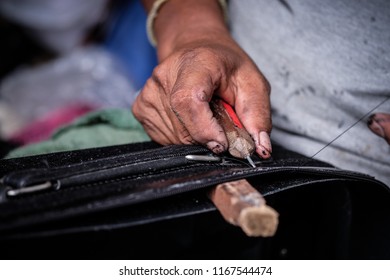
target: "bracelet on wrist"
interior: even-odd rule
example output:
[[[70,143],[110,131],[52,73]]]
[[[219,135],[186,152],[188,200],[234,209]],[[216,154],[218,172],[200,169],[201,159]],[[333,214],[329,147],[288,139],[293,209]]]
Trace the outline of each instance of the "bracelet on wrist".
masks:
[[[156,47],[157,45],[157,41],[154,33],[153,26],[155,20],[161,7],[169,0],[156,0],[153,4],[151,9],[147,16],[146,27],[147,35],[148,39],[152,46]],[[228,13],[227,0],[218,0],[219,3],[223,12],[223,15],[226,22],[228,21]]]

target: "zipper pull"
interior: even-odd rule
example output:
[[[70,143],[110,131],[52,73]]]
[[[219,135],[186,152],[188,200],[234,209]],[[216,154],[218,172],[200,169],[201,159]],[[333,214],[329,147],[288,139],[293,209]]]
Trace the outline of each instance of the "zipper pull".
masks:
[[[207,162],[220,162],[223,160],[220,157],[212,155],[186,155],[185,158],[190,161]]]
[[[22,195],[34,193],[52,189],[53,190],[57,190],[60,188],[60,184],[58,180],[54,183],[50,181],[46,181],[39,183],[18,188],[14,188],[5,184],[4,181],[4,177],[0,179],[1,195],[0,201],[4,200],[7,197],[16,197]]]
[[[47,181],[39,184],[28,186],[21,188],[14,189],[10,188],[6,191],[6,195],[9,197],[15,197],[26,194],[29,194],[42,191],[51,189],[53,188],[53,184],[49,181]]]
[[[243,159],[237,158],[230,156],[226,156],[206,155],[186,155],[185,157],[187,161],[206,162],[213,162],[220,163],[223,165],[228,165],[230,164],[240,162],[238,163],[244,164],[251,167],[256,167],[255,163],[254,163],[251,158],[251,162],[247,162]]]

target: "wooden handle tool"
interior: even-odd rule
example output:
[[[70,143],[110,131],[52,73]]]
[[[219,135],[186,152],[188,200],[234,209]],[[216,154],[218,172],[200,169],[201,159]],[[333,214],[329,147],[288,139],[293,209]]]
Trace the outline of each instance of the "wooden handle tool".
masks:
[[[234,111],[232,107],[221,99],[215,97],[210,103],[211,110],[213,111],[215,117],[224,130],[228,141],[229,147],[229,153],[233,156],[239,158],[247,159],[252,167],[256,167],[254,163],[251,158],[251,156],[255,150],[255,144],[253,140],[249,134],[245,129],[238,118]]]
[[[278,218],[279,214],[272,208],[267,205],[265,200],[261,194],[249,184],[248,180],[238,180],[217,185],[210,193],[209,196],[214,204],[226,221],[241,228],[248,236],[259,237],[269,237],[274,235],[277,229],[278,223]]]
[[[239,180],[218,185],[210,192],[209,196],[226,221],[241,228],[248,236],[256,236],[269,237],[275,234],[278,224],[278,213],[272,208],[267,205],[263,196],[245,180]],[[250,156],[255,152],[255,145],[253,140],[239,120],[232,107],[221,99],[215,98],[210,102],[210,106],[216,118],[225,131],[229,146],[229,153],[233,156],[247,159],[252,167],[256,167]]]

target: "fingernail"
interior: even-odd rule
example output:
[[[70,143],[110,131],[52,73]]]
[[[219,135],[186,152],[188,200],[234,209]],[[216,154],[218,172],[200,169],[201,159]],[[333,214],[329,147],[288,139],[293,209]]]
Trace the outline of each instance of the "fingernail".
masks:
[[[374,114],[370,116],[367,122],[367,124],[371,131],[379,136],[384,138],[385,137],[385,133],[383,128],[380,123],[376,120],[376,114]]]
[[[223,145],[222,145],[219,143],[215,141],[211,141],[206,144],[207,148],[211,150],[213,152],[217,154],[221,153],[225,150]]]
[[[259,133],[259,141],[260,145],[264,147],[269,153],[272,153],[272,147],[270,138],[268,133],[263,131]]]
[[[257,151],[260,156],[264,158],[269,158],[271,155],[272,151],[272,147],[270,138],[267,132],[262,131],[262,132],[259,133],[259,146],[257,147]]]

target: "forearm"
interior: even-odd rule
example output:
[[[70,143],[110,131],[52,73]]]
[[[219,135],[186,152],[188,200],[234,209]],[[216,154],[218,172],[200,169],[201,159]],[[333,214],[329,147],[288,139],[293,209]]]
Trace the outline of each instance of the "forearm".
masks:
[[[153,29],[157,42],[157,48],[159,60],[161,61],[175,50],[189,43],[200,42],[207,41],[208,38],[232,41],[229,34],[221,7],[217,0],[169,0],[162,5],[154,22]],[[147,11],[149,11],[155,1],[153,0],[142,0]]]

